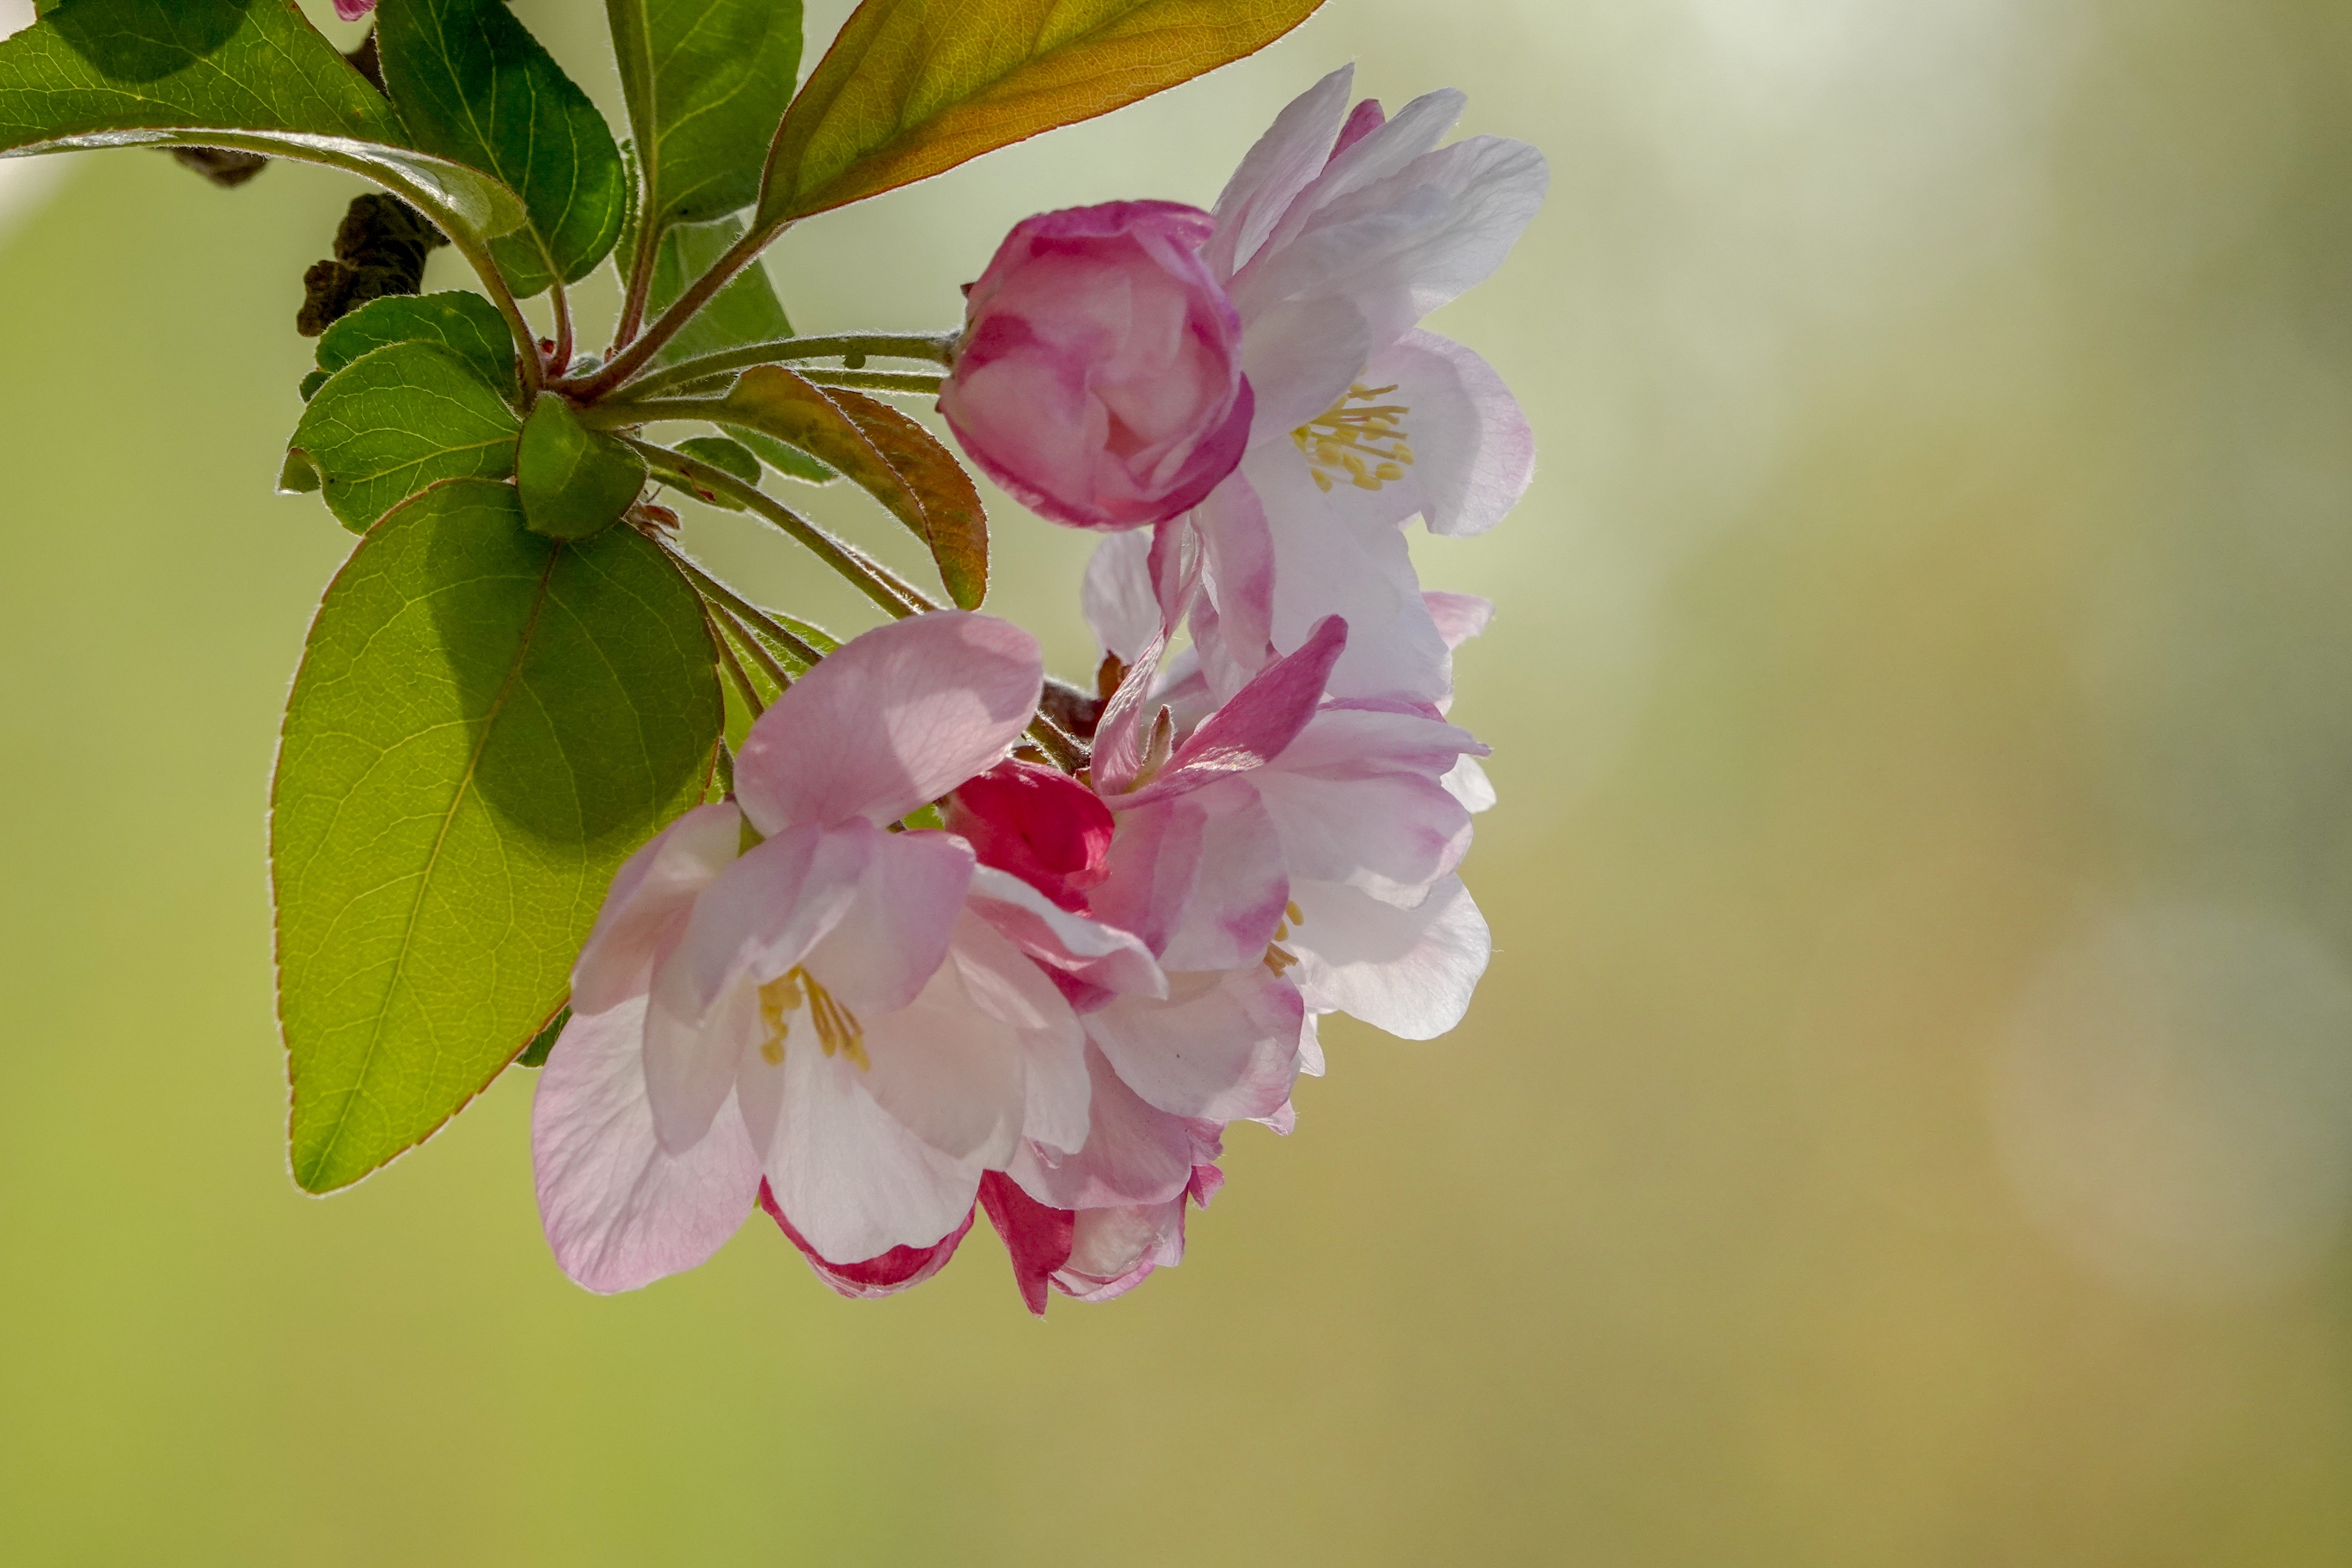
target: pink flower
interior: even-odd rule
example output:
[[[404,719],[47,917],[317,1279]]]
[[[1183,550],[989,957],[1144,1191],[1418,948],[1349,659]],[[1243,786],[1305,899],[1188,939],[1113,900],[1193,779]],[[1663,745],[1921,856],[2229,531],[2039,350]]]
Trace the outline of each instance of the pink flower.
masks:
[[[1244,159],[1215,205],[1216,231],[1201,258],[1230,292],[1243,324],[1243,363],[1256,399],[1248,452],[1240,467],[1188,520],[1199,536],[1211,615],[1193,618],[1204,679],[1226,696],[1272,657],[1298,647],[1323,616],[1344,616],[1352,632],[1330,688],[1335,696],[1443,700],[1452,687],[1448,647],[1426,610],[1399,525],[1418,515],[1433,532],[1466,536],[1492,527],[1522,495],[1533,473],[1533,437],[1502,378],[1470,349],[1417,327],[1420,318],[1490,275],[1539,206],[1549,182],[1543,158],[1526,143],[1487,136],[1436,146],[1465,106],[1460,92],[1432,92],[1388,120],[1371,100],[1347,107],[1352,68],[1342,68],[1288,105]]]
[[[967,453],[1002,487],[1044,517],[1075,526],[1118,531],[1175,517],[1199,502],[1238,462],[1252,426],[1254,398],[1241,370],[1240,322],[1223,289],[1195,252],[1214,228],[1210,215],[1175,203],[1129,201],[1043,214],[1016,226],[968,295],[966,332],[939,405]]]
[[[1027,1144],[1074,1152],[1087,1139],[1089,1089],[1081,1030],[1055,985],[982,913],[1007,893],[963,840],[941,832],[890,832],[885,826],[1001,759],[1034,711],[1043,674],[1035,642],[1007,622],[940,612],[867,632],[820,663],[755,723],[737,763],[737,800],[691,810],[625,864],[573,971],[573,1015],[542,1073],[533,1110],[534,1151],[542,1217],[559,1262],[594,1290],[626,1289],[699,1262],[731,1234],[762,1189],[795,1239],[844,1279],[867,1286],[919,1269],[968,1220],[982,1173],[1004,1168]],[[1024,889],[1105,963],[1133,946]]]

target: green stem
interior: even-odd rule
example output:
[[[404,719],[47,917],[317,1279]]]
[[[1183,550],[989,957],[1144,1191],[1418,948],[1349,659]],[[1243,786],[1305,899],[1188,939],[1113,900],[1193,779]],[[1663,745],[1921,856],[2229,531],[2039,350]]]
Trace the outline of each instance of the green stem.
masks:
[[[635,254],[632,261],[623,310],[605,357],[608,362],[630,343],[641,327],[649,299],[662,237],[656,226],[641,216]]]
[[[752,485],[708,463],[625,435],[621,438],[659,471],[667,471],[688,480],[691,489],[718,492],[729,496],[791,536],[896,618],[943,608],[874,561],[823,531]]]
[[[752,624],[805,664],[814,667],[824,656],[772,617],[747,602],[701,569],[679,551],[666,547],[672,561],[708,601]]]
[[[643,333],[572,394],[578,402],[593,402],[605,396],[644,368],[677,332],[782,231],[764,232],[754,230],[737,241]]]
[[[838,356],[861,359],[867,356],[921,360],[942,364],[950,363],[957,341],[956,333],[907,334],[857,332],[789,339],[740,346],[663,368],[637,378],[626,387],[634,399],[643,399],[665,389],[758,365]],[[587,387],[579,392],[585,398]]]
[[[937,395],[942,388],[944,377],[911,372],[812,370],[802,373],[806,380],[816,385],[867,389],[912,395]]]
[[[722,605],[718,607],[718,614],[734,632],[743,647],[775,684],[780,691],[790,689],[793,679],[769,651],[764,643],[730,611]]]
[[[755,721],[764,711],[764,705],[725,631],[721,629],[722,616],[727,626],[735,626],[731,616],[725,616],[723,610],[715,610],[706,602],[706,618],[709,625],[713,641],[719,651],[721,664]]]

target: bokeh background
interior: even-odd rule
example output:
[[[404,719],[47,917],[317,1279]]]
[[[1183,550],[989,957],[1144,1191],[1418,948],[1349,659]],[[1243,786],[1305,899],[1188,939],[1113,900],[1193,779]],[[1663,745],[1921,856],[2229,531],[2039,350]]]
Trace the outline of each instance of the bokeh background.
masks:
[[[288,164],[225,194],[147,152],[76,158],[51,186],[0,164],[0,1554],[18,1563],[2314,1564],[2352,1561],[2352,8],[2276,0],[1336,0],[1290,39],[1209,79],[809,226],[772,258],[803,328],[943,325],[1004,227],[1036,208],[1138,195],[1204,202],[1278,106],[1342,59],[1390,105],[1442,84],[1471,92],[1465,129],[1539,142],[1557,174],[1549,204],[1499,277],[1436,321],[1487,353],[1524,397],[1543,443],[1538,484],[1495,535],[1423,552],[1432,584],[1497,597],[1500,620],[1463,658],[1459,717],[1493,742],[1502,797],[1467,868],[1499,949],[1470,1020],[1448,1040],[1409,1046],[1340,1022],[1289,1141],[1244,1126],[1186,1262],[1118,1304],[1025,1317],[984,1226],[942,1279],[880,1305],[837,1300],[757,1221],[701,1271],[613,1300],[569,1286],[538,1236],[520,1071],[419,1153],[331,1201],[299,1196],[284,1172],[282,1064],[272,1025],[263,803],[279,705],[315,596],[349,542],[314,502],[268,493],[308,354],[290,316],[352,185]],[[1065,673],[1090,662],[1074,595],[1084,543],[1002,508],[998,607],[1041,630]],[[700,513],[689,542],[763,597],[852,627],[858,611],[781,540]],[[579,78],[613,100],[587,0],[518,0]],[[829,516],[889,550],[892,533],[828,493]]]

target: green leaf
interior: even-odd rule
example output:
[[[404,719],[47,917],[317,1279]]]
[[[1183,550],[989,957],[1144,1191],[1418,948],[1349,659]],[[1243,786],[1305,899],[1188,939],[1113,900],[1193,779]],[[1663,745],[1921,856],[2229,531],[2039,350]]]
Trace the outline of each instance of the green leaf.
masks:
[[[752,430],[738,428],[735,436],[770,467],[791,477],[816,485],[827,484],[840,477],[838,470],[804,452],[778,439]]]
[[[673,223],[707,221],[750,206],[758,196],[761,168],[793,91],[802,47],[801,0],[607,0],[607,9],[635,146],[641,151],[648,189],[646,217],[658,232]]]
[[[289,704],[273,792],[271,833],[281,1017],[293,1089],[292,1163],[297,1182],[313,1193],[348,1185],[431,1134],[521,1050],[565,998],[570,967],[614,873],[628,854],[702,795],[721,717],[712,652],[698,599],[651,542],[625,528],[571,544],[528,533],[512,486],[457,480],[419,496],[369,533],[325,594]]]
[[[298,386],[298,394],[305,404],[310,402],[330,378],[330,373],[315,369],[306,374]]]
[[[473,366],[437,343],[415,340],[375,350],[334,374],[309,404],[294,432],[292,447],[308,457],[323,477],[322,499],[338,520],[353,531],[363,531],[394,505],[439,480],[455,478],[503,479],[513,472],[520,418],[495,387]]]
[[[677,443],[676,449],[757,487],[762,477],[761,460],[742,444],[726,437],[708,436],[692,437]],[[664,483],[722,510],[740,511],[745,510],[743,503],[722,492],[694,489],[675,479],[665,479]]]
[[[472,367],[510,399],[520,396],[515,343],[503,315],[486,298],[468,291],[454,290],[422,296],[390,296],[373,300],[331,325],[320,340],[316,358],[320,370],[331,374],[384,346],[402,342],[422,341],[438,343]]]
[[[391,105],[285,0],[73,0],[0,43],[0,153],[124,145],[211,145],[329,164],[370,177],[424,209],[446,228],[481,238],[508,232],[525,221],[521,205],[495,179],[416,149]]]
[[[518,449],[516,479],[523,512],[532,531],[558,540],[583,540],[612,526],[643,490],[648,476],[643,460],[619,439],[584,427],[571,405],[559,395],[541,395],[524,424]]]
[[[499,0],[393,0],[378,11],[377,36],[387,85],[419,147],[496,175],[521,195],[541,246],[519,238],[496,247],[499,265],[519,295],[537,294],[555,275],[569,283],[585,276],[612,248],[626,216],[627,175],[610,131],[589,100]]]
[[[661,367],[751,343],[774,342],[793,336],[791,324],[764,266],[756,261],[741,269],[651,361]],[[664,236],[648,294],[648,311],[655,316],[667,310],[741,237],[744,231],[740,219],[730,218],[712,224],[675,226]]]
[[[543,1067],[553,1047],[572,1015],[568,1002],[547,1023],[516,1058],[514,1065],[532,1068]]]
[[[918,424],[887,405],[847,389],[816,386],[782,366],[762,365],[745,372],[723,401],[695,405],[697,416],[769,436],[815,455],[873,495],[927,544],[953,603],[962,608],[977,608],[986,592],[988,563],[987,516],[975,489],[958,461]]]
[[[762,230],[936,174],[985,153],[1054,128],[1103,114],[1252,53],[1303,22],[1321,0],[863,0],[790,107],[767,165],[755,226]]]

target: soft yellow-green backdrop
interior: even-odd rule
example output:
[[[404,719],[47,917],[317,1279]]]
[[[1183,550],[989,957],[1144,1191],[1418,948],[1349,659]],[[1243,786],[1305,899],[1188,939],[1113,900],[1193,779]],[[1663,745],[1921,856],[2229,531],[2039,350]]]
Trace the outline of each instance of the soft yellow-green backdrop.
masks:
[[[1472,93],[1465,128],[1538,142],[1557,173],[1551,201],[1498,279],[1437,321],[1489,354],[1524,397],[1543,443],[1538,484],[1496,535],[1423,552],[1432,583],[1500,599],[1496,628],[1465,655],[1458,716],[1493,742],[1502,798],[1467,868],[1498,941],[1475,1010],[1451,1039],[1408,1046],[1341,1025],[1289,1141],[1244,1126],[1186,1263],[1117,1305],[1023,1314],[985,1227],[942,1279],[885,1304],[837,1300],[760,1221],[698,1273],[612,1300],[575,1290],[548,1260],[532,1205],[522,1071],[416,1155],[325,1203],[286,1178],[262,815],[278,708],[316,594],[349,542],[314,502],[268,493],[308,353],[289,321],[350,185],[285,164],[224,194],[147,152],[87,156],[0,244],[0,1555],[12,1563],[2319,1564],[2352,1561],[2352,9],[2279,0],[1336,0],[1258,59],[788,236],[773,270],[805,327],[943,325],[1005,226],[1036,208],[1135,195],[1204,202],[1279,104],[1345,58],[1389,104],[1446,83]],[[998,602],[1080,671],[1076,541],[1002,508]],[[858,625],[783,542],[705,514],[689,541],[764,595]],[[607,102],[588,0],[518,6]]]

